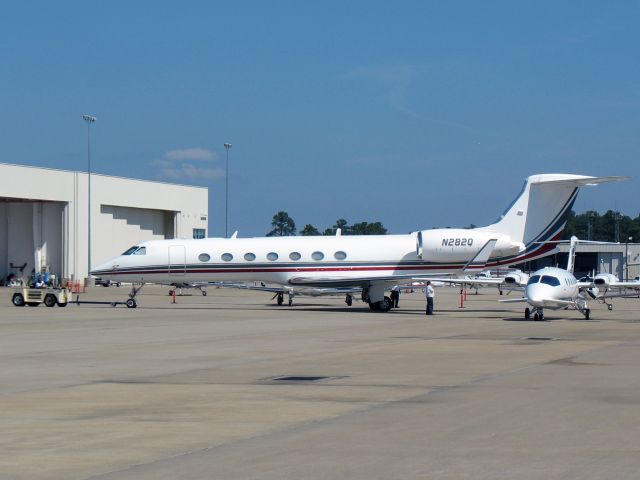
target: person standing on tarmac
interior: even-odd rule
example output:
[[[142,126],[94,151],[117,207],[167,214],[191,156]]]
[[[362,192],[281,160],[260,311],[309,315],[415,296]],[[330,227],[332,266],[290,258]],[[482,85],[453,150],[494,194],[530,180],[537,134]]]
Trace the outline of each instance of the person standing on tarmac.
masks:
[[[433,287],[432,286],[430,281],[426,281],[426,296],[427,302],[426,311],[426,315],[433,315],[434,301],[435,292]]]
[[[391,291],[391,307],[394,308],[399,308],[400,289],[400,285],[394,285]]]

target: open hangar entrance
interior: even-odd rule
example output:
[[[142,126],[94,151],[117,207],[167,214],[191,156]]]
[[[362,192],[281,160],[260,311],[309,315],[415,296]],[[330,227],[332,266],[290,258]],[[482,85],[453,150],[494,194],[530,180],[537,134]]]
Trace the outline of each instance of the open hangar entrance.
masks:
[[[0,278],[6,283],[10,274],[27,281],[32,275],[34,271],[40,272],[46,270],[59,278],[64,272],[64,266],[66,258],[64,232],[65,215],[68,205],[64,202],[46,201],[5,197],[0,197],[0,248]]]
[[[206,236],[208,217],[208,188],[94,174],[90,176],[91,189],[89,189],[89,177],[87,173],[0,163],[0,285],[6,284],[8,276],[12,274],[28,282],[34,272],[48,273],[57,283],[67,279],[78,283],[88,278],[89,268],[116,256],[135,244],[145,240],[179,238],[201,238]]]

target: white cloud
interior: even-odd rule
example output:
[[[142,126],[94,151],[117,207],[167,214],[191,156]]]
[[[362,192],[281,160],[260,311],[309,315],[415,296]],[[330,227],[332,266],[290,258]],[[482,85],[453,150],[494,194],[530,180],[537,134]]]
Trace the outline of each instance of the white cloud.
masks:
[[[211,180],[225,176],[225,172],[223,168],[197,165],[193,162],[209,162],[217,160],[217,153],[205,149],[197,148],[176,149],[165,152],[161,158],[150,162],[151,167],[155,170],[157,177],[174,181],[181,181],[185,180],[192,181]]]
[[[218,157],[215,153],[203,148],[195,147],[193,148],[179,149],[169,150],[164,154],[164,158],[177,161],[210,161],[214,160]]]

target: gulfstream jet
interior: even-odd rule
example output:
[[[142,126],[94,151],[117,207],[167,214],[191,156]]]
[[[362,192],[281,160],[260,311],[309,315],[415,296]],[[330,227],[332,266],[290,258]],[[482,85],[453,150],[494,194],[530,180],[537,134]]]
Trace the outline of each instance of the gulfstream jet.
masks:
[[[368,303],[372,310],[389,311],[390,303],[384,289],[410,278],[447,274],[464,274],[498,266],[511,265],[543,256],[555,247],[544,242],[559,239],[580,187],[614,181],[622,177],[597,177],[563,174],[541,174],[528,177],[521,192],[498,220],[491,225],[472,229],[431,229],[400,235],[360,236],[299,236],[285,237],[182,239],[146,241],[132,247],[122,254],[95,268],[91,273],[104,279],[121,282],[174,284],[183,283],[259,281],[293,287],[335,288],[362,287],[362,300]],[[134,288],[127,303],[129,307],[136,307]]]

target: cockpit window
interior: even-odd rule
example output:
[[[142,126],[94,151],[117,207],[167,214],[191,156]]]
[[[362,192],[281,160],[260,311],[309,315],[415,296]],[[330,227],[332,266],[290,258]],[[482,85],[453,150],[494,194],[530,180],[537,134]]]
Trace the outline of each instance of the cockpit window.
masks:
[[[146,255],[146,247],[139,247],[134,253],[133,251],[133,255]]]
[[[529,285],[533,284],[538,283],[540,279],[540,275],[534,275],[528,280],[527,285]]]
[[[560,281],[557,277],[545,275],[543,275],[540,282],[551,286],[558,286],[560,285]]]
[[[134,253],[139,247],[140,246],[135,246],[131,247],[123,253],[122,252],[123,257],[125,255],[130,255]]]

